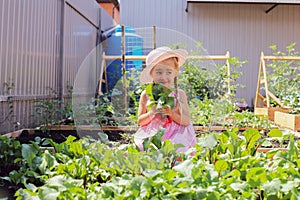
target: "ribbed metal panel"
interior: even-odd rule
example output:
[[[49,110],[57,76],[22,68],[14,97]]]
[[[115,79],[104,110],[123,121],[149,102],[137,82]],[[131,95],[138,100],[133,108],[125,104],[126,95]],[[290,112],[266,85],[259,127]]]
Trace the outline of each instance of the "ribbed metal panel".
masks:
[[[64,98],[68,95],[67,86],[72,86],[78,70],[85,57],[96,47],[100,25],[100,7],[95,1],[91,0],[87,1],[83,4],[76,0],[28,0],[24,1],[18,0],[0,0],[0,134],[22,128],[29,128],[38,125],[40,119],[33,117],[35,110],[35,100],[42,99]],[[91,79],[91,87],[94,93],[98,81]],[[94,76],[97,77],[97,72],[96,58],[94,58]]]
[[[1,16],[0,47],[1,64],[0,89],[3,101],[9,97],[14,101],[10,103],[5,101],[0,104],[2,104],[0,122],[1,132],[32,125],[35,119],[31,116],[34,110],[34,99],[39,98],[43,98],[47,95],[52,95],[52,91],[58,91],[57,72],[57,33],[57,24],[59,16],[59,1],[32,0],[28,1],[11,0],[9,1],[5,0],[0,3]],[[9,91],[5,85],[9,85],[12,87]],[[11,114],[10,109],[14,109]],[[19,126],[15,126],[18,122]]]
[[[69,84],[73,85],[78,71],[80,67],[85,67],[86,63],[82,62],[87,58],[91,62],[96,63],[95,57],[87,57],[91,52],[95,51],[97,35],[97,30],[90,22],[83,18],[73,9],[68,5],[65,10],[65,16],[64,43],[64,72],[63,76],[68,78],[63,81],[69,81],[69,83],[65,82],[62,84],[66,85]],[[90,91],[84,91],[88,94],[92,93],[95,94],[97,84],[97,80],[99,76],[96,72],[92,72],[93,76],[86,80],[91,82],[87,85]],[[80,74],[77,75],[80,76]],[[81,75],[84,76],[84,74]]]
[[[142,0],[126,0],[121,3],[121,23],[130,26],[137,28],[148,27],[155,25],[162,28],[167,28],[178,31],[189,36],[195,40],[202,42],[210,55],[223,55],[229,50],[231,57],[237,57],[241,60],[248,60],[248,63],[243,66],[243,76],[237,81],[247,87],[237,91],[237,97],[245,98],[250,106],[253,105],[257,83],[257,77],[259,65],[260,54],[262,50],[267,55],[272,53],[268,46],[275,43],[280,51],[285,51],[286,46],[293,42],[297,42],[296,50],[300,51],[300,5],[279,5],[266,14],[266,11],[270,8],[271,4],[219,3],[195,3],[189,4],[188,12],[185,12],[187,4],[187,0],[154,0],[150,1]]]

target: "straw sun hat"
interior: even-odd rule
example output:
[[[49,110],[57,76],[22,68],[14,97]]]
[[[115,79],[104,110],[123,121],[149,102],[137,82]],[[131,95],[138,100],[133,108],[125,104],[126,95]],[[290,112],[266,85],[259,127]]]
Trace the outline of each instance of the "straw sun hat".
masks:
[[[187,51],[183,49],[179,49],[173,50],[168,47],[160,47],[158,48],[153,50],[147,55],[146,60],[146,66],[141,73],[140,79],[141,83],[151,83],[153,80],[150,74],[152,69],[160,62],[169,58],[170,58],[174,57],[178,59],[179,67],[183,65],[185,61],[188,54],[188,52]]]

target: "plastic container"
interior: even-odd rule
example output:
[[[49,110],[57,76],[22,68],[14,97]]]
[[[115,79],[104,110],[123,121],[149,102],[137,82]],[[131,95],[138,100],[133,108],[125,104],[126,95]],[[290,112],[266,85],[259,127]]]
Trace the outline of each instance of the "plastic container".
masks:
[[[143,55],[143,38],[137,34],[133,28],[129,26],[125,26],[125,55]],[[122,76],[122,69],[121,60],[107,60],[106,63],[107,69],[106,67],[107,77],[108,91],[111,91]],[[122,56],[122,27],[118,26],[115,31],[111,36],[107,38],[107,47],[105,51],[106,55],[113,55]],[[142,65],[143,61],[137,60],[133,61],[127,60],[126,63],[126,69],[130,74],[131,69],[135,68],[136,70],[141,71],[142,69]],[[105,93],[105,89],[106,87],[104,83],[102,86],[102,92]]]

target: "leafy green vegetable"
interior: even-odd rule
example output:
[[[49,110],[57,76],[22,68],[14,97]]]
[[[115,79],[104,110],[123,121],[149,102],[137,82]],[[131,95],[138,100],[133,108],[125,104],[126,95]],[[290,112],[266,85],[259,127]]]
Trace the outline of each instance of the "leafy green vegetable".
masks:
[[[113,148],[99,141],[92,141],[87,138],[76,140],[70,135],[65,142],[58,144],[50,140],[49,143],[55,147],[55,152],[47,150],[43,151],[39,149],[36,143],[32,143],[18,146],[17,150],[19,158],[14,161],[20,164],[19,169],[12,171],[6,176],[0,179],[22,186],[15,194],[16,199],[127,199],[250,199],[299,199],[300,180],[299,169],[300,164],[299,151],[300,143],[291,132],[289,136],[288,151],[270,151],[264,154],[255,150],[260,141],[259,132],[255,129],[249,129],[241,133],[236,127],[223,132],[211,132],[207,135],[199,136],[198,141],[193,150],[194,155],[176,153],[176,145],[169,140],[165,140],[157,151],[141,152],[136,149],[133,144],[120,148]],[[286,137],[287,133],[274,130],[267,135],[278,137]],[[153,137],[151,142],[158,147],[161,140],[158,134],[163,134],[163,130],[157,134],[157,142]],[[12,140],[8,141],[5,137],[0,137],[7,145],[2,147],[8,147],[10,143],[14,144]],[[182,158],[181,162],[174,163],[178,158]],[[12,151],[16,148],[11,145]]]
[[[156,84],[152,83],[151,83],[146,86],[146,93],[149,97],[150,103],[149,102],[148,107],[149,111],[151,109],[153,105],[157,105],[156,109],[161,109],[165,106],[170,106],[171,109],[175,108],[174,107],[174,97],[170,96],[170,94],[174,91],[171,89],[167,89],[166,87],[159,83]]]
[[[162,138],[165,133],[165,129],[163,128],[162,128],[158,130],[156,134],[152,137],[145,139],[143,143],[144,150],[146,150],[150,148],[151,149],[156,150],[161,148],[162,146]]]

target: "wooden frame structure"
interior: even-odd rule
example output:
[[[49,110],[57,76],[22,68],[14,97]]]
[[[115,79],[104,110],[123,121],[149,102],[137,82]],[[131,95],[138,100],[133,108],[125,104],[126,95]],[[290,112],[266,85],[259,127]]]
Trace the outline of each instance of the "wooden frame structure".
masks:
[[[291,60],[300,61],[300,57],[294,56],[265,56],[263,52],[261,52],[260,63],[258,75],[258,80],[257,84],[256,95],[254,105],[254,114],[257,115],[268,115],[270,120],[274,121],[274,112],[277,111],[285,112],[289,112],[291,109],[286,107],[273,93],[269,91],[267,78],[267,74],[265,61],[270,60]],[[280,107],[276,108],[270,106],[270,98],[274,100]],[[260,93],[261,89],[261,85],[264,85],[264,88],[265,96],[264,96]]]
[[[125,74],[126,68],[126,61],[129,60],[140,60],[145,61],[146,59],[146,55],[140,55],[136,56],[132,55],[125,55],[125,32],[124,25],[122,25],[122,52],[120,56],[116,55],[112,56],[110,55],[106,55],[103,51],[102,58],[102,62],[101,66],[102,70],[101,69],[102,74],[100,74],[99,78],[98,97],[102,94],[101,89],[101,83],[106,83],[107,83],[106,62],[108,60],[121,60],[123,74]],[[192,56],[188,56],[187,59],[206,60],[225,60],[226,62],[226,72],[228,77],[227,82],[228,85],[227,94],[231,94],[230,85],[230,64],[229,62],[230,54],[228,50],[225,55],[219,55],[209,56],[211,55],[203,56],[198,56],[196,55]],[[126,93],[127,91],[126,80],[126,76],[123,76],[123,90],[124,92],[123,99],[126,110],[127,97]],[[156,28],[157,27],[153,26],[153,49],[157,48],[156,47]],[[106,91],[108,91],[108,85],[106,84]]]

